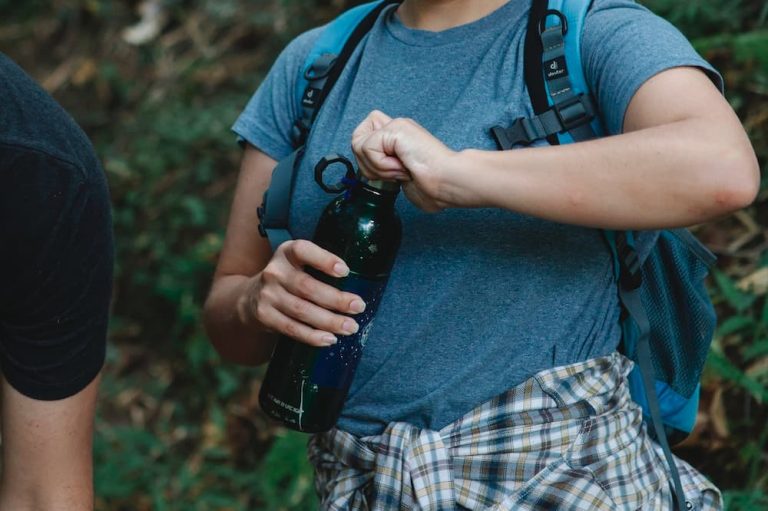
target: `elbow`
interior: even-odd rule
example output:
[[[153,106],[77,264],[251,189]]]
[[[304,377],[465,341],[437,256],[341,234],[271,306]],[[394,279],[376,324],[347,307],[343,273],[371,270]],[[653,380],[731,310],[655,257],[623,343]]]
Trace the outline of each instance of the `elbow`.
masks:
[[[758,161],[750,146],[747,150],[733,151],[727,156],[720,155],[718,164],[714,170],[716,176],[710,203],[715,217],[731,213],[751,205],[755,200],[760,190],[760,171]]]
[[[203,305],[201,318],[204,331],[207,336],[209,341],[216,351],[223,359],[227,360],[226,350],[222,349],[222,344],[216,341],[220,338],[218,331],[216,319],[218,315],[216,305],[210,294]]]

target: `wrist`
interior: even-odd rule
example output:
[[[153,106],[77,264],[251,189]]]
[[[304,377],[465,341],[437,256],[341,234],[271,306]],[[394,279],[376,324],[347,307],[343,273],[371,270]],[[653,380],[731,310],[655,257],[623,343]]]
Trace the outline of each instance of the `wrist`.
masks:
[[[257,306],[255,298],[255,288],[260,277],[260,272],[255,275],[245,278],[237,285],[235,307],[238,320],[241,326],[248,330],[260,330],[259,326],[254,315]]]
[[[472,149],[467,149],[455,152],[451,152],[450,157],[446,158],[442,173],[443,177],[441,189],[440,201],[446,204],[446,207],[461,208],[474,208],[483,206],[477,187],[480,167],[477,162],[483,151]]]

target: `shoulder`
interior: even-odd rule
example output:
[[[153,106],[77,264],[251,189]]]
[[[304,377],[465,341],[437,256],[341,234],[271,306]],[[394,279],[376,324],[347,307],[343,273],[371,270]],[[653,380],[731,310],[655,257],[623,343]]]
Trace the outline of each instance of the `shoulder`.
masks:
[[[722,89],[722,81],[716,70],[699,55],[684,35],[671,23],[632,0],[595,0],[586,18],[581,36],[581,54],[586,78],[591,90],[595,96],[609,133],[616,134],[622,132],[624,115],[631,99],[641,86],[654,76],[666,70],[677,67],[696,67],[704,71],[718,87]]]
[[[585,21],[582,37],[584,41],[597,41],[609,36],[613,39],[626,40],[628,44],[647,44],[649,39],[655,40],[659,48],[663,47],[669,39],[683,39],[682,34],[668,21],[654,13],[646,7],[637,3],[633,0],[594,0]]]
[[[306,31],[293,38],[285,47],[279,55],[276,63],[282,61],[285,65],[295,66],[297,71],[304,62],[318,41],[323,32],[328,27],[328,23]]]
[[[4,55],[0,54],[0,95],[3,99],[3,107],[0,111],[0,148],[5,156],[21,157],[30,162],[35,161],[44,162],[49,165],[80,168],[83,172],[95,169],[99,166],[94,150],[87,136],[68,112],[20,67]],[[7,157],[2,163],[7,164]]]
[[[587,19],[611,20],[614,19],[629,19],[647,16],[658,17],[646,7],[638,3],[634,0],[593,0],[588,12]]]

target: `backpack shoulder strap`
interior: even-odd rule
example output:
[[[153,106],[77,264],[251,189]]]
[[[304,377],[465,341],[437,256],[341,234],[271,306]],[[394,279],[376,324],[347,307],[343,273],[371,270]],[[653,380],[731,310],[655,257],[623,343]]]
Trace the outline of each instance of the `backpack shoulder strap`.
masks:
[[[300,117],[295,124],[292,133],[293,142],[296,147],[303,145],[320,106],[340,75],[350,56],[361,40],[369,31],[384,8],[396,2],[392,0],[377,0],[353,8],[343,13],[328,24],[307,56],[296,81],[295,99]]]
[[[264,194],[262,204],[257,210],[259,222],[259,233],[268,240],[274,253],[282,242],[290,240],[292,236],[288,228],[291,197],[297,171],[303,155],[305,143],[313,122],[325,98],[337,80],[353,51],[375,22],[382,10],[397,0],[378,0],[348,10],[327,25],[308,55],[296,81],[295,97],[301,117],[295,121],[291,135],[295,151],[279,162],[273,171],[269,188]]]
[[[529,18],[525,47],[524,74],[535,117],[517,119],[509,128],[499,127],[492,128],[492,133],[501,149],[509,149],[518,144],[528,145],[537,140],[546,138],[552,145],[587,140],[602,135],[603,129],[584,75],[581,54],[581,35],[587,13],[591,5],[591,0],[533,0]]]
[[[546,77],[545,84],[551,103],[559,110],[567,128],[570,123],[576,124],[565,132],[560,132],[557,136],[560,143],[567,143],[592,139],[603,135],[604,131],[585,76],[581,50],[582,46],[581,41],[586,17],[593,0],[549,0],[549,8],[545,19],[539,26],[543,47],[542,63]],[[577,121],[587,115],[591,117],[590,121],[582,124]]]
[[[603,135],[604,131],[585,77],[581,55],[581,38],[585,22],[592,0],[533,0],[526,39],[525,60],[525,73],[526,83],[536,117],[519,119],[508,129],[494,128],[493,133],[501,149],[509,149],[516,144],[527,144],[546,137],[550,143],[564,144],[589,140]],[[634,237],[631,231],[622,232],[604,231],[604,235],[613,256],[622,305],[635,322],[637,343],[633,357],[640,368],[645,395],[649,404],[653,433],[662,448],[671,476],[670,484],[675,510],[685,511],[685,498],[678,471],[667,440],[655,389],[649,342],[650,327],[645,308],[640,298],[641,273],[638,255],[634,247]]]

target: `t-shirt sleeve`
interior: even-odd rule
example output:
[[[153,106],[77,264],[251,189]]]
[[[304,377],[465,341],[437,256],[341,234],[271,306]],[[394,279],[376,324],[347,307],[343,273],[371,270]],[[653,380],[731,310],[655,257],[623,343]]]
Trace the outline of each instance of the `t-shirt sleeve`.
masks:
[[[3,284],[0,290],[0,360],[3,375],[11,386],[27,397],[42,400],[58,400],[78,393],[96,377],[104,362],[110,301],[112,289],[113,243],[109,195],[103,175],[90,175],[73,165],[36,151],[20,149],[0,151],[2,162],[0,166],[0,238],[3,248],[0,258],[0,274]]]
[[[279,160],[292,153],[291,133],[292,127],[299,115],[295,90],[298,76],[310,51],[324,27],[318,27],[302,34],[293,40],[280,54],[267,75],[252,97],[232,128],[237,135],[240,142],[246,141],[275,160]]]
[[[688,40],[672,24],[631,0],[595,0],[585,22],[582,38],[582,57],[587,81],[595,96],[607,130],[611,134],[622,133],[625,113],[633,96],[646,81],[662,71],[675,67],[692,66],[702,69],[722,92],[723,80],[717,71],[696,52]]]

